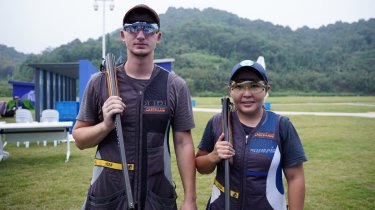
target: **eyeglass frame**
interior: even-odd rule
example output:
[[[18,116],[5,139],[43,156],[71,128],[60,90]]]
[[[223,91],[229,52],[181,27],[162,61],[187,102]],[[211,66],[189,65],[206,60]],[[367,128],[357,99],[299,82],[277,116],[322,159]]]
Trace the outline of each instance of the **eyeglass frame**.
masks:
[[[229,86],[233,92],[234,91],[238,93],[244,93],[247,88],[252,94],[258,94],[266,90],[267,86],[267,83],[263,81],[252,81],[247,80],[247,81],[238,82],[234,81],[231,81],[229,85]],[[262,88],[257,91],[255,91],[252,87],[253,83],[254,84],[260,85],[257,87],[261,87]],[[238,87],[240,87],[243,89],[238,89]],[[244,86],[245,85],[247,86]]]
[[[130,23],[125,23],[123,26],[124,31],[126,31],[133,34],[137,34],[141,31],[146,35],[153,35],[159,32],[160,28],[159,27],[156,23],[138,22],[135,22],[135,23],[128,24]],[[150,31],[146,30],[145,31],[145,27],[149,27],[154,30]],[[131,27],[137,27],[135,30]],[[142,27],[144,28],[141,28]]]

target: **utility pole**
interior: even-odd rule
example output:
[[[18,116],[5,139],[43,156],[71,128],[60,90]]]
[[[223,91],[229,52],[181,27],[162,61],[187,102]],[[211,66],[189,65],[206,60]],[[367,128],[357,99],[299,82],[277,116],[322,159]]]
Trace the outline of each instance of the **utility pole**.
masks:
[[[111,12],[112,10],[113,12],[114,6],[113,0],[95,0],[94,6],[94,10],[97,11],[99,7],[98,2],[101,1],[103,5],[102,11],[103,9],[103,28],[102,45],[102,59],[105,59],[106,50],[106,46],[105,35],[106,37],[105,28],[105,4],[106,2],[110,2],[109,8]]]

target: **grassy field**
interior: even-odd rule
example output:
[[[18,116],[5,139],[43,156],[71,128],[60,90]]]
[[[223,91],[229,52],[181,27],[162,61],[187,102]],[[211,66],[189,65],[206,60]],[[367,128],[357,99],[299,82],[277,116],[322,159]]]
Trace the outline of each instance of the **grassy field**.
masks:
[[[355,210],[375,209],[375,165],[371,162],[375,160],[375,135],[372,130],[375,126],[375,119],[350,117],[293,116],[289,116],[299,133],[309,160],[305,163],[306,191],[305,209],[310,210],[350,209]],[[65,144],[53,147],[51,142],[47,147],[38,146],[34,142],[29,148],[21,147],[17,148],[14,143],[9,143],[4,149],[12,154],[6,161],[0,162],[0,209],[80,209],[89,185],[91,174],[93,157],[95,149],[80,151],[71,143],[72,153],[69,163],[64,163],[66,149]],[[354,103],[373,105],[367,107],[364,112],[374,112],[375,97],[343,97],[330,101],[324,97],[316,98],[312,102],[308,96],[304,100],[297,98],[282,97],[272,102],[272,109],[278,105],[291,108],[286,104],[303,104],[303,106],[313,103],[336,107],[332,103]],[[203,209],[210,195],[213,175],[203,175],[197,174],[197,200],[199,209]],[[202,134],[206,123],[213,113],[195,113],[196,128],[192,131],[196,146]],[[177,186],[178,202],[181,203],[182,195],[182,188],[176,167],[174,155],[172,149],[173,175]],[[221,107],[216,99],[196,98],[199,107]],[[339,112],[354,112],[356,105],[336,105],[345,107]],[[310,111],[311,106],[306,106],[306,111]]]
[[[288,111],[329,112],[352,112],[356,113],[361,112],[375,112],[375,97],[336,97],[331,97],[270,97],[265,100],[271,104],[271,109],[278,111]],[[195,100],[198,107],[207,108],[220,108],[220,98],[208,97],[210,98],[192,98]]]

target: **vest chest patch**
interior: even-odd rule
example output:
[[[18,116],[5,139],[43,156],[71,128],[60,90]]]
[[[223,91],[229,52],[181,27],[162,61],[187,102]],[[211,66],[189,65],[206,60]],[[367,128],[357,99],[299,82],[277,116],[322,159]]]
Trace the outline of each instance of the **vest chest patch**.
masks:
[[[145,99],[143,105],[144,103],[144,107],[166,107],[167,105],[167,104],[166,100],[149,99]]]
[[[277,147],[278,146],[276,141],[272,140],[262,139],[252,139],[250,142],[249,149],[251,153],[254,153],[267,156],[268,158],[272,159],[273,156]]]
[[[144,113],[147,114],[155,114],[166,113],[167,110],[166,107],[144,107]]]
[[[155,114],[166,113],[167,111],[167,104],[166,100],[153,100],[147,99],[143,101],[145,102],[144,103],[143,110],[145,114]]]
[[[154,114],[167,113],[167,108],[165,107],[148,106],[145,106],[143,112],[146,114]]]
[[[257,132],[253,135],[256,137],[271,139],[274,139],[275,135],[274,133],[266,132]]]

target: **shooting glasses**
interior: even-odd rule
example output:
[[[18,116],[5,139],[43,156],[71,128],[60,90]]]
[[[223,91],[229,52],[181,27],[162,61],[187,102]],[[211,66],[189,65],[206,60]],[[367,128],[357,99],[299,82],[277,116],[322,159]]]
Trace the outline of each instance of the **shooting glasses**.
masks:
[[[150,24],[152,23],[140,22],[134,22],[136,23],[129,24],[125,23],[123,27],[125,31],[130,32],[128,33],[138,34],[141,30],[146,35],[152,35],[158,32],[159,32],[159,28],[157,24],[156,23]]]
[[[232,81],[230,84],[231,90],[238,94],[240,94],[244,93],[247,88],[252,94],[256,94],[260,93],[265,90],[266,86],[266,84],[262,81],[254,82],[256,81],[245,81],[237,83],[238,82]]]

